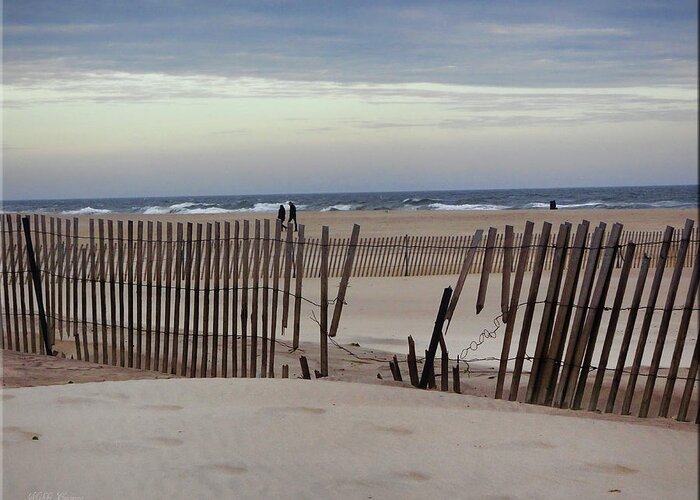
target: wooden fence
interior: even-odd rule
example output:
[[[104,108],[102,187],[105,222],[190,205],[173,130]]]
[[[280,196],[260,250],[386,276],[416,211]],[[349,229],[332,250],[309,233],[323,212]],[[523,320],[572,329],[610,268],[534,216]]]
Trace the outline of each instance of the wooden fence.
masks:
[[[673,405],[679,420],[686,420],[697,375],[699,342],[696,331],[693,356],[682,378],[679,371],[690,322],[695,307],[700,277],[700,256],[695,252],[688,286],[681,306],[676,308],[676,298],[688,255],[692,247],[694,221],[687,220],[675,249],[671,252],[677,232],[670,226],[662,233],[660,249],[652,255],[643,254],[630,306],[622,308],[630,275],[638,250],[635,242],[627,242],[621,249],[622,225],[615,223],[605,239],[605,223],[596,227],[591,240],[588,259],[583,261],[580,245],[589,229],[586,223],[578,224],[572,246],[569,242],[570,225],[562,224],[556,244],[554,261],[550,275],[534,352],[530,359],[532,365],[525,384],[521,379],[541,275],[537,273],[532,274],[512,371],[507,369],[516,318],[522,274],[518,268],[506,326],[495,395],[503,398],[506,374],[511,373],[508,400],[516,400],[522,390],[526,402],[558,407],[630,414],[634,405],[639,417],[650,417],[653,403],[656,416],[667,417]],[[661,372],[660,367],[674,310],[682,311],[669,368]],[[662,315],[652,353],[647,347],[654,314],[659,309]],[[627,312],[627,321],[617,349],[617,361],[611,355],[622,311]],[[666,268],[673,269],[663,307],[656,306]],[[612,287],[612,271],[621,255],[623,264],[617,279],[612,303],[608,307],[607,296]],[[653,268],[653,276],[645,307],[641,305],[647,278]],[[610,311],[604,337],[598,337],[603,315]],[[540,261],[545,257],[541,242],[534,250],[535,260]],[[636,390],[639,377],[646,379],[642,395]],[[673,390],[678,379],[685,379],[682,393]],[[644,316],[641,328],[637,328],[637,316],[641,309]],[[636,342],[633,358],[628,359],[633,338]],[[620,392],[622,377],[626,375],[625,394]],[[607,398],[600,398],[604,385],[607,389]],[[594,354],[598,360],[594,366]],[[659,390],[663,380],[663,392]]]
[[[538,291],[551,243],[551,224],[545,222],[540,236],[533,236],[534,223],[528,222],[519,247],[506,245],[505,260],[515,266],[506,265],[501,281],[501,319],[505,324],[494,397],[542,405],[628,415],[668,417],[675,414],[678,420],[687,421],[692,405],[696,411],[695,423],[700,422],[696,387],[700,346],[697,325],[687,336],[693,313],[697,314],[698,289],[700,285],[700,260],[692,220],[687,220],[680,234],[670,226],[660,235],[658,250],[648,254],[632,241],[622,242],[622,224],[614,224],[606,238],[606,224],[600,223],[589,238],[589,222],[578,224],[574,235],[570,223],[562,223],[556,236],[545,298]],[[441,388],[447,391],[448,357],[443,336],[450,321],[475,252],[466,256],[455,290],[445,289],[420,382],[417,373],[415,347],[410,336],[407,360],[412,384],[422,388],[435,386],[434,361],[438,344],[442,348]],[[477,314],[483,307],[495,248],[496,232],[492,227],[486,241],[485,264],[482,268],[476,306]],[[493,331],[486,331],[457,357],[464,360],[488,338],[495,338],[501,324]],[[656,307],[666,267],[672,269],[663,307]],[[631,303],[623,307],[632,268],[639,265]],[[652,323],[656,310],[661,312],[656,339],[650,352]],[[692,254],[692,268],[685,290],[679,290],[682,276]],[[677,311],[681,318],[674,330],[675,342],[668,341],[672,315]],[[536,310],[541,316],[532,352],[531,330]],[[525,269],[533,267],[526,296],[522,303]],[[667,368],[661,368],[662,355],[673,343],[673,351]],[[459,392],[459,368],[453,369],[454,391]],[[395,358],[390,367],[396,380],[402,380]],[[622,337],[617,333],[620,317],[627,317]],[[613,269],[621,264],[616,286],[612,283]],[[598,336],[605,315],[608,321],[604,336]],[[682,366],[683,352],[692,352],[689,362]],[[505,240],[512,241],[512,228],[506,227]],[[645,291],[648,276],[653,273],[651,287]],[[611,302],[606,299],[613,286],[615,291]],[[639,313],[644,313],[641,328],[637,320]],[[476,231],[475,240],[481,240],[482,231]],[[532,363],[529,372],[525,370],[525,362]],[[644,380],[643,389],[637,383],[641,376]],[[680,306],[675,298],[683,293]],[[516,322],[521,332],[516,336]],[[523,306],[522,320],[518,317]]]
[[[405,236],[360,238],[356,244],[356,254],[351,271],[351,277],[454,275],[460,272],[463,260],[472,244],[473,235],[449,236]],[[93,259],[91,252],[99,239],[96,228],[115,226],[117,234],[113,237],[111,245],[116,250],[121,245],[123,254],[127,255],[131,246],[133,255],[146,259],[151,251],[154,260],[168,261],[168,253],[173,261],[186,250],[185,240],[169,244],[156,236],[135,232],[131,240],[125,237],[129,223],[90,218],[90,237],[77,237],[78,218],[68,219],[56,217],[37,216],[33,219],[40,221],[41,230],[37,229],[39,235],[49,235],[45,245],[51,257],[46,265],[56,264],[62,256],[73,253],[79,259]],[[618,246],[623,247],[630,242],[635,243],[637,250],[632,267],[639,268],[645,253],[655,262],[662,245],[663,231],[623,231]],[[302,247],[302,276],[317,278],[321,276],[321,238],[305,238]],[[350,238],[330,238],[328,244],[328,272],[330,277],[341,277],[344,266],[344,259],[348,251]],[[491,272],[499,273],[503,271],[506,245],[503,234],[496,234],[493,245]],[[690,267],[700,248],[700,228],[695,228],[684,261],[685,267]],[[218,251],[221,261],[226,240],[243,239],[231,233],[229,237],[212,235],[207,240],[213,254]],[[479,244],[468,272],[472,274],[481,272],[486,252],[486,244]],[[556,233],[550,235],[543,263],[543,271],[551,271],[554,260]],[[681,240],[681,229],[676,229],[672,235],[668,259],[675,261]],[[145,279],[149,271],[155,279],[166,272],[157,266],[140,265],[140,271]],[[292,235],[292,270],[296,273],[298,234]],[[523,233],[514,233],[512,247],[521,248]],[[524,271],[532,272],[535,256],[531,251]],[[266,250],[261,248],[271,259],[274,247],[271,241]],[[217,270],[222,280],[226,266],[221,262]],[[248,253],[248,267],[253,272],[253,253]],[[289,254],[285,251],[281,256],[280,264],[283,268]],[[185,260],[180,258],[181,276],[183,280]],[[88,262],[87,277],[91,279],[93,267]],[[619,254],[615,264],[618,269],[622,266],[622,258]],[[133,260],[134,273],[138,272],[138,259]],[[233,260],[228,261],[228,273],[233,271]],[[590,246],[592,235],[588,235],[584,246]],[[540,233],[532,235],[533,241],[539,241]],[[202,280],[206,271],[203,267],[199,272]],[[173,280],[176,272],[172,266],[170,270]],[[137,227],[143,227],[144,221],[137,221]],[[242,253],[237,264],[242,268]],[[273,270],[270,266],[268,277],[272,276]],[[589,251],[584,250],[584,261]],[[100,259],[99,252],[93,258]],[[38,243],[44,245],[43,237]],[[120,226],[122,237],[118,236]],[[97,271],[101,264],[98,259]]]
[[[320,312],[321,358],[322,375],[328,375],[327,338],[337,332],[360,228],[355,226],[344,256],[336,252],[330,260],[330,244],[318,245],[321,302],[316,304],[303,297],[305,253],[304,227],[300,225],[298,233],[283,232],[277,223],[272,231],[270,221],[203,224],[91,220],[86,245],[78,235],[78,220],[38,216],[23,220],[19,214],[1,216],[2,246],[2,348],[34,353],[46,351],[40,330],[40,308],[46,309],[48,345],[65,340],[73,343],[77,359],[189,376],[275,376],[276,333],[291,328],[293,350],[299,346],[302,307],[314,307]],[[341,279],[330,322],[328,314],[328,266],[342,265]],[[31,262],[37,262],[37,287],[32,284]],[[328,240],[328,227],[323,228],[324,239]],[[31,241],[33,252],[26,246]]]

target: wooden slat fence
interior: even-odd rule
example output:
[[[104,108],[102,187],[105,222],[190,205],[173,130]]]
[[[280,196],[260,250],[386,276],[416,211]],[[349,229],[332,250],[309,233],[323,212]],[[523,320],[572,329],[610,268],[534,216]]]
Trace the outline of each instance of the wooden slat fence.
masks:
[[[223,376],[274,377],[277,369],[274,363],[278,334],[286,327],[290,309],[293,349],[299,346],[302,309],[324,309],[302,295],[307,272],[296,273],[308,267],[320,272],[322,262],[347,270],[338,289],[333,312],[336,331],[356,247],[336,242],[321,246],[318,240],[303,241],[304,227],[299,225],[299,239],[275,226],[274,237],[270,236],[270,221],[254,221],[192,224],[132,221],[89,219],[89,237],[78,236],[78,220],[33,214],[31,238],[41,278],[41,293],[46,309],[50,343],[82,360],[197,377]],[[2,262],[0,296],[1,348],[42,354],[36,293],[32,285],[21,214],[2,214],[0,220]],[[320,287],[328,291],[328,276],[340,276],[340,272],[324,272]],[[327,373],[327,352],[320,354]],[[278,311],[278,296],[283,295],[282,308]],[[359,225],[352,232],[359,234]]]

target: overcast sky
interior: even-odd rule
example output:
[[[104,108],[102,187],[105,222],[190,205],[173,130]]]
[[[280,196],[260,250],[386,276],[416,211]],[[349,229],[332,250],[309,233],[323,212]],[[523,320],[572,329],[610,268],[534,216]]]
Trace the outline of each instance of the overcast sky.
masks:
[[[5,199],[218,194],[674,184],[696,184],[698,152],[698,9],[696,1],[398,1],[336,2],[238,1],[61,1],[5,0],[3,12],[3,191]]]

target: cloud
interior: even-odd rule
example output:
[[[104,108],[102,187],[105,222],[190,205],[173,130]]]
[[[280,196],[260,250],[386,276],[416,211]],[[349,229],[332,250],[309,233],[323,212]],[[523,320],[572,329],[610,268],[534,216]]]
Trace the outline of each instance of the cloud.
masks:
[[[4,30],[5,64],[62,63],[69,70],[139,73],[196,74],[290,80],[391,83],[424,81],[468,85],[571,86],[650,85],[697,82],[697,6],[691,3],[659,6],[656,2],[489,2],[429,3],[409,1],[322,3],[237,2],[235,10],[215,1],[165,3],[155,0],[148,2],[96,2],[88,8],[81,2],[29,2],[6,2]]]

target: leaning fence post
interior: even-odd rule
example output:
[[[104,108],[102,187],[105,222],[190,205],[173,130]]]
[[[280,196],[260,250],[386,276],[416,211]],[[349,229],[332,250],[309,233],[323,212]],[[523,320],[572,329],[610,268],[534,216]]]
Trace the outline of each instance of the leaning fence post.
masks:
[[[38,269],[36,264],[30,230],[29,216],[23,216],[22,223],[26,241],[29,265],[32,276],[37,303],[40,326],[42,337],[44,341],[45,351],[48,355],[52,355],[52,347],[49,340],[47,319],[45,313],[41,285],[41,280]]]
[[[447,286],[444,290],[429,347],[426,356],[424,367],[418,387],[424,389],[428,387],[428,382],[434,369],[434,359],[438,345],[442,336],[442,329],[445,318],[452,293],[452,288]]]

